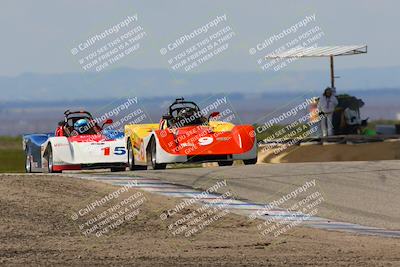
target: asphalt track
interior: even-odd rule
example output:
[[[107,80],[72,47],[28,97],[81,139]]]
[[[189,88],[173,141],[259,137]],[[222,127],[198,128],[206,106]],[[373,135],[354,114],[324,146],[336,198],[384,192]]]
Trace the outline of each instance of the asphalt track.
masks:
[[[269,203],[280,199],[308,182],[315,180],[315,186],[312,190],[317,191],[323,196],[324,201],[318,204],[318,212],[317,216],[338,221],[358,224],[366,226],[383,228],[389,230],[400,230],[400,161],[351,162],[305,163],[260,164],[251,166],[242,166],[174,169],[170,169],[159,171],[136,171],[117,174],[123,177],[132,176],[142,179],[158,179],[199,189],[206,189],[216,184],[217,181],[226,180],[228,189],[234,193],[236,199],[242,199],[257,203]],[[288,207],[300,199],[300,195],[294,199],[286,201],[283,205]],[[305,191],[303,196],[308,195]],[[222,188],[221,193],[226,189]],[[312,192],[309,188],[308,193]]]

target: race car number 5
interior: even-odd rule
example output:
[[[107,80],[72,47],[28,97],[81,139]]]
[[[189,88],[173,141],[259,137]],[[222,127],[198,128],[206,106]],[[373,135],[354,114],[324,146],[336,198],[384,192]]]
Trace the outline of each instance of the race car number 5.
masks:
[[[204,146],[211,144],[213,142],[213,138],[211,137],[203,137],[198,139],[199,145]]]
[[[118,155],[122,155],[126,154],[126,151],[124,147],[115,147],[113,154]],[[105,148],[100,149],[104,151],[104,156],[109,156],[110,154],[110,149],[111,151],[110,147],[103,147]]]

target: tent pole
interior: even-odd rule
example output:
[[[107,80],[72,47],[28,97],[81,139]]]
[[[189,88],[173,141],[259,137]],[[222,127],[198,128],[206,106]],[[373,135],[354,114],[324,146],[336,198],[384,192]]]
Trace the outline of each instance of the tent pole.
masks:
[[[335,80],[334,73],[334,57],[332,54],[330,57],[330,68],[331,84],[331,88],[335,88],[335,82],[334,78]]]

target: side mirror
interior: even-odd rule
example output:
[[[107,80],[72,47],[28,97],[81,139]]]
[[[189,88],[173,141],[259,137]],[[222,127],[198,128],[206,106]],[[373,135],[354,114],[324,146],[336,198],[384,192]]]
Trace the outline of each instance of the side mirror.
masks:
[[[211,118],[215,118],[219,116],[220,114],[220,112],[212,112],[209,116],[209,120]]]
[[[113,120],[111,119],[107,119],[103,122],[102,127],[102,128],[106,125],[112,124],[113,122]]]
[[[103,125],[112,124],[113,122],[113,120],[112,119],[108,119],[104,121]]]
[[[167,120],[171,120],[173,117],[172,116],[168,114],[169,115],[164,115],[163,114],[162,119]]]

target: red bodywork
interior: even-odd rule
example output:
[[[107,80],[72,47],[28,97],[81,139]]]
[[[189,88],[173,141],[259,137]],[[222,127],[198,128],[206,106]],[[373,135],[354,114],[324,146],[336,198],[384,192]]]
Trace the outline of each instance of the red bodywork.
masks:
[[[161,146],[163,150],[171,154],[192,156],[197,155],[211,155],[242,154],[252,149],[256,141],[254,136],[254,128],[250,125],[242,125],[240,126],[234,126],[231,131],[217,132],[213,132],[211,127],[205,126],[188,126],[175,129],[161,130],[155,131]]]
[[[74,170],[80,170],[82,169],[81,165],[55,165],[54,167],[53,165],[53,170],[56,171]]]

